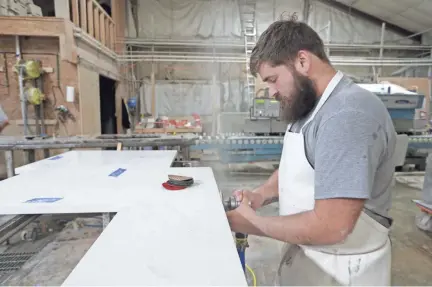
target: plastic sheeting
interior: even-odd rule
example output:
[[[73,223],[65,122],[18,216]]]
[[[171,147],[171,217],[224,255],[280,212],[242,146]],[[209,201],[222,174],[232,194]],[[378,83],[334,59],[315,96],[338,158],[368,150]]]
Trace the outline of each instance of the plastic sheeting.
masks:
[[[210,1],[182,0],[150,0],[146,1],[138,1],[139,5],[138,11],[139,17],[139,37],[156,38],[195,37],[201,38],[218,37],[229,37],[241,35],[241,28],[238,5],[235,0],[214,0]]]
[[[217,111],[232,112],[240,112],[245,111],[243,100],[248,101],[247,93],[244,91],[242,83],[238,80],[230,80],[232,81],[221,83],[216,83],[214,93],[217,99],[211,98],[213,84],[203,83],[180,83],[160,82],[155,85],[156,108],[157,116],[182,116],[189,115],[196,113],[202,116],[210,116],[213,112],[213,106]],[[146,83],[141,87],[140,92],[141,103],[140,110],[142,114],[146,113],[151,114],[151,83]]]
[[[241,25],[237,0],[147,0],[138,2],[138,37],[150,39],[154,38],[165,39],[186,39],[221,38],[241,39]],[[220,97],[222,86],[224,87],[222,95],[227,98],[221,103],[219,98],[211,103],[211,84],[192,84],[193,79],[211,79],[213,73],[212,68],[208,68],[208,64],[188,63],[180,63],[180,69],[176,63],[156,63],[155,67],[156,79],[167,79],[171,80],[192,79],[191,83],[176,84],[156,82],[156,109],[159,115],[183,116],[195,112],[201,115],[211,115],[214,103],[218,103],[217,110],[241,111],[242,99],[242,90],[239,83],[235,89],[231,80],[231,92],[223,92],[229,90],[227,83],[217,86],[216,96]],[[325,42],[330,38],[331,43],[379,43],[381,36],[381,26],[351,15],[318,1],[312,1],[309,13],[309,24],[318,32]],[[262,33],[271,23],[278,19],[283,19],[294,13],[302,20],[304,0],[257,0],[256,14],[258,35]],[[370,67],[339,67],[344,71],[360,76],[372,75]],[[142,90],[146,112],[150,114],[151,104],[151,85],[147,84]],[[391,41],[399,39],[403,37],[391,31],[385,31],[385,41]],[[142,63],[140,75],[150,76],[150,64]],[[229,73],[231,77],[241,78],[240,73],[234,71]],[[392,73],[393,69],[382,68],[384,74]],[[407,39],[399,43],[412,43]],[[330,23],[330,31],[325,27]],[[128,35],[133,36],[133,28]],[[226,77],[220,79],[225,81]]]
[[[317,1],[312,6],[311,12],[309,16],[309,21],[311,26],[318,30],[326,26],[330,20],[331,23],[330,40],[334,43],[380,43],[381,35],[381,26],[361,18],[350,15],[335,8]],[[384,41],[392,41],[403,38],[403,37],[396,33],[386,30]],[[324,38],[322,39],[327,40],[326,30],[324,28],[319,35]],[[406,39],[397,43],[401,44],[408,44],[412,43],[412,40]]]
[[[127,35],[129,37],[138,37],[137,30],[133,17],[132,12],[132,8],[130,2],[131,1],[126,1],[126,11],[127,15],[126,20],[127,22],[127,26],[125,30],[125,35]]]
[[[138,2],[139,27],[138,32],[139,37],[146,38],[209,38],[213,37],[236,38],[241,37],[241,27],[239,11],[237,1],[231,0],[211,0],[207,1],[199,0],[149,0]],[[369,43],[373,42],[380,43],[381,27],[364,19],[358,18],[318,1],[313,1],[311,7],[309,15],[309,24],[320,33],[324,40],[328,39],[326,26],[331,20],[331,43]],[[286,17],[296,13],[301,20],[303,13],[303,0],[258,0],[256,8],[257,30],[259,35],[275,20]],[[386,30],[385,40],[390,41],[402,38],[399,34]],[[410,43],[412,40],[405,40],[400,43]]]
[[[432,9],[432,1],[428,0],[372,0],[335,0],[337,1],[374,16],[385,21],[415,32],[420,32],[432,27],[432,18],[429,16]]]
[[[257,30],[259,35],[266,30],[269,25],[273,22],[279,19],[285,19],[291,15],[295,13],[300,20],[302,18],[303,4],[303,0],[284,1],[286,0],[265,0],[263,1],[257,1],[256,8]]]
[[[155,87],[156,108],[157,116],[182,116],[189,115],[196,113],[202,116],[211,115],[213,114],[213,108],[219,109],[220,85],[205,84],[183,83],[158,83]],[[146,84],[140,89],[144,94],[145,102],[142,107],[147,113],[151,113],[151,101],[152,97],[151,88],[151,84]],[[213,87],[216,100],[212,95]]]

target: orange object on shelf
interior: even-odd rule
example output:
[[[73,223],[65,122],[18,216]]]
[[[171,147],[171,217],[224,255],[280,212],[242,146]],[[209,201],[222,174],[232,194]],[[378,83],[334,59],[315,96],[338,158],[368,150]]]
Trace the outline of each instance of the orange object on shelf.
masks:
[[[195,113],[193,114],[192,115],[195,121],[194,126],[197,127],[201,127],[201,120],[199,115]]]

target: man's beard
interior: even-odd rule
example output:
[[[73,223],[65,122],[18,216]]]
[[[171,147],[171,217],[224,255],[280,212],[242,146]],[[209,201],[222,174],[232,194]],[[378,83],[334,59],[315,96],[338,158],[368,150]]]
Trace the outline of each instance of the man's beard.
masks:
[[[313,83],[308,77],[295,73],[294,76],[294,81],[295,85],[293,93],[289,100],[282,95],[277,95],[277,99],[279,98],[281,106],[281,120],[287,121],[288,123],[292,123],[305,118],[314,108],[316,104],[317,100],[317,94]]]

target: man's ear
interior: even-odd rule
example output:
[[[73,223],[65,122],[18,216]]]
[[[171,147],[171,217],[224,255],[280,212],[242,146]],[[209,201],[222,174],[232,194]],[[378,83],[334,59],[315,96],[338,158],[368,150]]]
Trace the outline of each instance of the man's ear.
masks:
[[[303,51],[299,51],[295,62],[295,67],[297,71],[301,74],[305,76],[307,75],[310,67],[310,58],[307,52]]]

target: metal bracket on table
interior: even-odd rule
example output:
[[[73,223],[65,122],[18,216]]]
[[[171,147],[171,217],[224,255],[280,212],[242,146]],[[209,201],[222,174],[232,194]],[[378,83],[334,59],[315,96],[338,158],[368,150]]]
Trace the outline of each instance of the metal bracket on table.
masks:
[[[5,153],[6,168],[7,172],[7,177],[9,178],[15,176],[15,169],[14,164],[13,151],[11,150],[6,150]]]
[[[107,227],[111,220],[111,216],[110,213],[103,213],[102,216],[102,224],[104,230]]]

